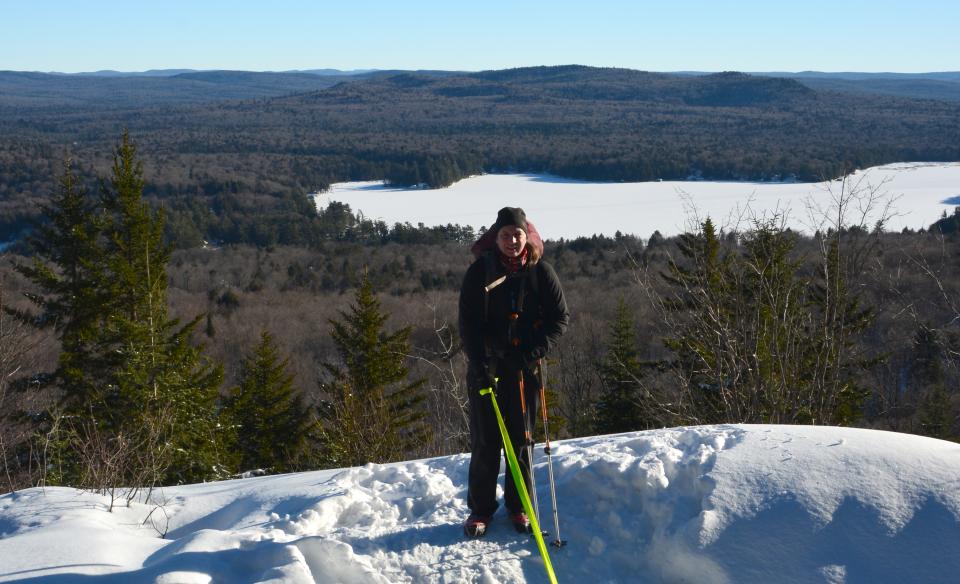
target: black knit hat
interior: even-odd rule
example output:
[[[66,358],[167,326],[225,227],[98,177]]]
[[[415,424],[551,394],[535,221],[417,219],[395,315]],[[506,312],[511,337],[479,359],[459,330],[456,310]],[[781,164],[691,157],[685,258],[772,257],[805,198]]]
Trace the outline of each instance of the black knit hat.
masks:
[[[527,232],[528,228],[525,213],[523,209],[518,207],[504,207],[498,213],[496,221],[490,228],[497,233],[502,227],[513,225]]]

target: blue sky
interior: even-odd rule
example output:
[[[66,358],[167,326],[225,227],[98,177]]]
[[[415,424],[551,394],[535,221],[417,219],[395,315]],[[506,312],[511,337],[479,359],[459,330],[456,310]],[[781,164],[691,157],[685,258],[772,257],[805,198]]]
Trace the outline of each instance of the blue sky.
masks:
[[[593,0],[538,2],[488,0],[476,2],[417,0],[375,2],[368,0],[309,1],[297,0],[229,1],[0,0],[0,69],[73,72],[106,69],[129,71],[167,68],[273,70],[322,68],[482,70],[534,65],[579,64],[661,71],[691,70],[790,71],[889,71],[908,72],[960,70],[960,1],[915,0],[911,2],[819,0],[801,2],[696,0],[620,1]]]

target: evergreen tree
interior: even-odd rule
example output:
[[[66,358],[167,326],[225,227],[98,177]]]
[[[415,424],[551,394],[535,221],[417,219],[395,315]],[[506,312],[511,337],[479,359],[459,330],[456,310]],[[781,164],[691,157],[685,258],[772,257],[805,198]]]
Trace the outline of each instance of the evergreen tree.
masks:
[[[861,297],[850,285],[851,277],[863,268],[850,264],[856,259],[847,249],[859,235],[845,237],[843,232],[837,231],[822,252],[819,281],[812,289],[811,303],[815,311],[810,343],[813,348],[810,359],[811,395],[808,408],[811,422],[844,425],[852,423],[860,414],[869,391],[860,386],[861,373],[871,362],[859,356],[856,346],[856,336],[864,332],[874,319],[875,313],[871,307],[863,306]]]
[[[234,426],[236,450],[240,470],[265,469],[271,472],[290,472],[303,469],[310,461],[314,424],[309,411],[293,386],[294,375],[288,373],[289,359],[281,357],[273,338],[267,331],[262,331],[259,343],[241,365],[240,385],[232,389],[225,412]]]
[[[133,143],[125,131],[115,153],[110,187],[104,187],[104,264],[110,276],[106,284],[105,318],[101,333],[103,343],[113,348],[114,359],[104,377],[101,423],[109,430],[140,438],[155,447],[148,455],[152,466],[160,471],[158,480],[166,483],[189,482],[222,476],[225,471],[219,461],[222,451],[215,406],[223,376],[222,369],[203,358],[200,348],[191,346],[189,340],[201,317],[180,328],[178,320],[168,318],[166,269],[171,250],[163,241],[164,221],[162,211],[152,212],[143,197],[143,171]]]
[[[636,343],[634,322],[624,299],[620,296],[615,317],[611,325],[606,355],[599,367],[599,371],[602,384],[601,394],[595,406],[595,430],[599,433],[617,433],[647,428],[651,420],[646,419],[642,398],[643,388],[640,382],[642,374],[642,365],[639,359]]]
[[[929,388],[920,404],[919,415],[920,433],[931,437],[946,440],[959,440],[954,430],[957,419],[950,395],[942,383]]]
[[[408,339],[412,329],[408,326],[390,333],[383,330],[388,316],[382,312],[369,279],[365,272],[349,312],[341,312],[342,320],[331,319],[331,335],[343,366],[328,363],[324,365],[331,379],[321,387],[329,396],[322,409],[322,432],[328,465],[350,466],[373,462],[379,463],[399,460],[426,442],[430,434],[422,404],[425,398],[420,389],[426,380],[408,380],[408,368],[403,364],[409,351]]]
[[[57,370],[53,377],[63,394],[60,404],[49,412],[51,446],[45,464],[50,470],[47,480],[100,489],[125,485],[133,487],[206,479],[222,475],[215,405],[223,370],[205,360],[189,340],[198,320],[181,327],[168,316],[166,293],[169,249],[163,242],[163,214],[151,212],[143,198],[142,168],[128,135],[124,133],[115,152],[111,181],[103,186],[96,206],[79,185],[68,164],[57,195],[45,211],[50,222],[37,232],[38,257],[32,266],[19,268],[40,290],[32,297],[42,312],[32,319],[38,324],[54,326],[62,343]]]
[[[104,352],[96,340],[101,328],[105,296],[102,284],[107,278],[102,266],[102,218],[96,213],[97,203],[74,173],[71,161],[67,160],[55,194],[48,204],[40,206],[46,220],[37,226],[30,240],[35,253],[31,265],[19,264],[15,266],[37,289],[26,294],[39,311],[17,311],[16,317],[39,328],[52,328],[62,344],[56,367],[52,374],[40,376],[43,386],[53,386],[58,390],[55,402],[34,419],[38,435],[44,434],[45,445],[40,465],[46,469],[45,478],[48,483],[79,482],[85,463],[73,447],[82,442],[89,428],[90,409],[100,384]]]
[[[738,292],[731,302],[738,321],[745,323],[743,335],[730,344],[743,343],[745,349],[737,377],[750,407],[759,413],[758,420],[773,423],[795,423],[804,420],[811,408],[809,386],[809,356],[811,333],[809,322],[808,281],[799,274],[801,261],[792,255],[797,239],[773,220],[765,223],[759,222],[742,236],[744,252],[738,282]]]
[[[946,359],[944,342],[937,330],[925,325],[920,325],[914,336],[912,346],[912,355],[910,371],[911,380],[917,389],[943,384],[946,378],[943,365],[945,357]]]
[[[663,302],[670,318],[673,336],[664,337],[664,345],[676,354],[675,369],[679,374],[682,383],[690,392],[688,421],[699,423],[718,423],[744,420],[745,415],[731,380],[734,374],[728,349],[730,332],[736,327],[736,256],[722,245],[711,219],[706,218],[698,233],[685,233],[679,237],[678,246],[682,258],[668,260],[668,273],[662,274],[664,280],[674,288],[674,293]]]
[[[955,207],[953,214],[948,216],[945,210],[941,219],[929,227],[929,231],[946,235],[954,235],[960,232],[960,207]]]
[[[943,365],[946,355],[944,341],[935,329],[921,325],[913,339],[913,355],[910,378],[913,383],[913,391],[923,394],[918,411],[918,419],[921,434],[940,439],[952,440],[957,438],[953,431],[954,425],[957,419],[949,394],[946,389],[946,377]]]
[[[38,225],[30,241],[36,255],[30,265],[19,264],[14,267],[38,288],[38,292],[27,293],[28,298],[39,308],[40,313],[18,312],[17,317],[34,325],[53,328],[62,346],[57,368],[51,378],[62,391],[59,409],[68,414],[76,414],[82,411],[89,400],[96,377],[97,353],[91,341],[99,327],[104,296],[101,284],[105,278],[101,262],[103,252],[100,239],[102,223],[96,212],[96,203],[74,174],[71,160],[66,160],[56,193],[49,203],[40,207],[47,221]]]
[[[701,423],[816,423],[849,424],[859,416],[866,393],[856,382],[870,362],[858,355],[855,340],[869,325],[873,313],[860,305],[860,299],[846,285],[856,261],[843,254],[838,240],[833,242],[822,252],[822,272],[814,276],[800,273],[801,259],[794,255],[796,238],[777,218],[755,222],[753,228],[741,234],[742,243],[720,240],[709,218],[698,233],[680,237],[681,260],[671,260],[665,278],[674,291],[664,302],[671,332],[664,344],[676,354],[674,370],[688,395],[685,404],[689,421]]]

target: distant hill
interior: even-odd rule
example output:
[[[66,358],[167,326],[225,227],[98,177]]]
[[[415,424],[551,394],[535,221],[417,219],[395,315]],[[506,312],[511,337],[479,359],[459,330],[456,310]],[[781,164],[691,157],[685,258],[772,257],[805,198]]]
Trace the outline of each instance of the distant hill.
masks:
[[[911,98],[926,99],[960,102],[960,81],[944,81],[920,78],[914,79],[884,78],[857,80],[829,77],[806,77],[796,79],[800,82],[814,90],[862,94],[886,95]]]
[[[713,107],[741,107],[767,105],[783,106],[799,101],[815,99],[815,91],[794,80],[758,77],[732,72],[693,77],[619,69],[601,69],[580,66],[538,67],[440,76],[432,73],[402,73],[390,76],[379,75],[364,82],[336,86],[328,92],[302,96],[306,102],[325,98],[342,99],[348,95],[368,100],[389,99],[400,91],[404,99],[463,98],[496,98],[501,102],[518,103],[556,100],[642,102]],[[291,96],[291,100],[298,101],[300,96]]]
[[[76,76],[117,77],[169,77],[186,73],[208,72],[218,70],[172,69],[153,69],[151,70],[136,72],[129,72],[110,70],[104,70],[89,72],[66,73],[58,72],[46,72],[53,75]],[[378,71],[374,69],[364,70],[354,70],[346,71],[335,69],[311,69],[307,70],[293,70],[281,71],[278,73],[305,73],[317,75],[351,75],[371,73]]]
[[[118,135],[126,127],[140,146],[148,173],[148,195],[166,202],[173,227],[181,237],[264,243],[271,240],[255,225],[271,216],[277,232],[296,241],[309,235],[293,227],[300,216],[314,212],[303,195],[336,181],[372,179],[440,187],[479,172],[545,172],[576,179],[615,181],[700,178],[731,180],[817,180],[837,176],[848,170],[898,161],[960,161],[960,102],[815,88],[816,78],[795,79],[730,72],[701,75],[684,75],[570,65],[467,73],[380,71],[351,75],[316,75],[304,72],[191,71],[164,77],[99,77],[0,72],[0,242],[19,229],[50,189],[64,154],[69,153],[102,174]],[[861,83],[832,78],[833,83]]]
[[[782,105],[797,99],[813,98],[814,92],[799,83],[789,80],[756,77],[740,73],[728,72],[689,78],[675,75],[622,69],[601,69],[579,66],[543,67],[483,72],[432,82],[438,86],[446,85],[467,88],[470,79],[496,83],[505,91],[510,87],[515,93],[567,99],[670,102],[706,106],[742,106],[777,103]],[[439,89],[449,94],[457,94],[457,90],[447,87]],[[487,86],[489,92],[493,86]]]
[[[372,70],[343,71],[328,69],[276,72],[170,69],[135,72],[101,71],[73,74],[0,71],[0,107],[9,106],[31,110],[61,107],[111,107],[190,104],[227,100],[259,99],[320,90],[343,82],[395,78],[393,85],[414,79],[459,79],[452,87],[438,89],[452,95],[468,96],[511,89],[511,93],[542,92],[559,98],[672,101],[705,105],[752,105],[811,97],[804,89],[867,95],[878,95],[960,102],[960,72],[910,74],[890,73],[824,73],[812,71],[795,73],[777,72],[748,74],[691,72],[659,73],[613,68],[598,68],[572,65],[556,67],[531,67],[483,72]],[[786,84],[783,80],[796,80],[800,85]],[[484,83],[501,84],[498,89]]]
[[[775,72],[758,72],[753,74],[758,75],[797,78],[816,78],[839,79],[856,81],[861,80],[865,81],[885,79],[914,80],[928,80],[960,82],[960,71],[915,73],[881,72],[877,73],[865,72],[835,72],[803,71],[798,73]]]
[[[356,75],[374,73],[378,71],[375,69],[353,70],[343,71],[345,70],[331,69],[325,69],[291,70],[284,72],[307,73],[317,75],[333,75],[337,76],[342,75]]]
[[[960,102],[960,72],[906,73],[827,73],[811,71],[796,73],[767,73],[763,75],[794,79],[813,89],[820,91],[833,91],[846,93],[884,95],[912,98]]]
[[[782,71],[762,71],[758,72],[745,72],[749,75],[767,77],[782,77],[798,79],[814,78],[839,79],[856,81],[886,79],[915,80],[931,80],[960,82],[960,71],[912,73],[884,72],[833,72],[811,71],[790,72]],[[684,76],[701,76],[714,74],[716,72],[698,71],[674,71],[669,74]]]
[[[88,110],[179,105],[221,101],[265,98],[323,89],[347,80],[356,79],[357,75],[319,75],[308,73],[286,73],[231,71],[189,71],[170,70],[161,72],[136,74],[105,72],[69,75],[28,72],[0,71],[0,112],[15,113],[48,111],[64,108],[72,110]]]
[[[162,69],[158,70],[154,69],[141,72],[124,72],[112,70],[103,70],[91,72],[83,72],[70,74],[54,73],[55,74],[77,76],[110,77],[168,77],[195,71],[191,69]]]
[[[881,95],[960,102],[960,72],[899,73],[828,72],[805,71],[801,72],[757,72],[750,75],[759,76],[793,79],[810,88],[820,91],[831,91],[845,93]],[[675,73],[684,76],[705,76],[711,74],[703,72],[687,71]]]

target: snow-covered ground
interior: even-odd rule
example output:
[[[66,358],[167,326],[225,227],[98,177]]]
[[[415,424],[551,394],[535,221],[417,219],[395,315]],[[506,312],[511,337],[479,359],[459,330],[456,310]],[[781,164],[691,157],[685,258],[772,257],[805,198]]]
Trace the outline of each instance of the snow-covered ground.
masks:
[[[549,548],[559,582],[734,584],[807,583],[946,583],[960,581],[960,445],[903,434],[824,427],[730,425],[683,428],[576,439],[554,445],[554,460],[564,549]],[[534,541],[513,531],[501,510],[485,539],[465,540],[459,524],[467,513],[464,498],[468,456],[460,455],[388,465],[254,478],[164,489],[154,495],[162,506],[137,504],[108,513],[104,497],[65,488],[32,489],[0,497],[0,581],[58,583],[248,583],[547,582]],[[542,510],[550,511],[545,464],[538,453],[538,487]],[[552,530],[548,511],[542,523]]]
[[[314,196],[318,207],[323,209],[330,200],[345,202],[369,218],[383,220],[391,225],[397,222],[423,223],[429,226],[452,223],[482,227],[492,223],[499,207],[522,206],[545,238],[554,239],[602,234],[613,235],[617,230],[646,238],[656,230],[667,236],[680,233],[688,228],[690,205],[695,206],[701,218],[710,215],[718,225],[734,225],[748,203],[756,216],[776,210],[789,211],[791,227],[810,233],[816,229],[808,214],[808,202],[825,209],[831,205],[831,190],[838,195],[840,183],[677,181],[629,183],[592,183],[541,175],[483,175],[462,180],[448,188],[434,190],[389,187],[380,182],[355,182],[334,184],[330,191]],[[864,170],[855,174],[851,180],[864,188],[872,186],[894,200],[894,216],[886,228],[893,230],[925,228],[960,204],[960,163],[898,163]]]

